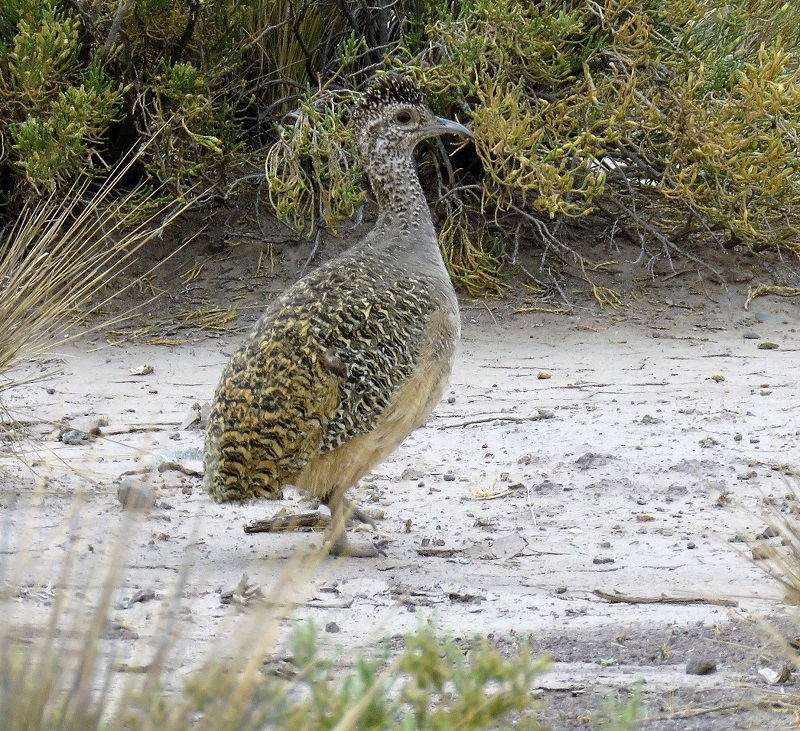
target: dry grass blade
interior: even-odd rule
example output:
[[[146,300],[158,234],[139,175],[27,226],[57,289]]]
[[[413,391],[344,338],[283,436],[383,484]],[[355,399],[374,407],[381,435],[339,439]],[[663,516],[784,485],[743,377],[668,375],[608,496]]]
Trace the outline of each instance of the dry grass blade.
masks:
[[[25,359],[41,353],[57,338],[62,338],[78,325],[81,317],[99,309],[118,293],[112,293],[99,302],[93,302],[106,285],[130,263],[133,256],[145,243],[161,233],[166,225],[190,204],[185,201],[168,207],[157,199],[154,192],[137,188],[120,195],[118,188],[121,180],[138,157],[137,153],[130,156],[96,191],[89,180],[74,184],[66,196],[54,194],[43,200],[34,200],[28,204],[0,245],[0,318],[5,324],[5,335],[0,344],[0,373],[4,373]],[[15,385],[13,380],[0,388]]]
[[[745,310],[749,309],[750,303],[755,299],[762,296],[772,295],[786,297],[795,297],[800,296],[800,288],[795,288],[783,286],[767,285],[760,284],[753,288],[748,288],[748,295],[744,307]]]

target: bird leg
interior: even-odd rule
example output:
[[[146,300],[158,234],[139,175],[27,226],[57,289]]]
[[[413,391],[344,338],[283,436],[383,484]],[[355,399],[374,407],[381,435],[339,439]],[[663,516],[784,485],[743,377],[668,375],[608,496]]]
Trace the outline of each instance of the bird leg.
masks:
[[[376,546],[371,543],[354,545],[349,542],[346,530],[347,519],[351,513],[354,517],[358,513],[368,520],[357,518],[363,522],[373,523],[370,518],[356,509],[344,496],[344,490],[336,489],[322,501],[329,506],[331,513],[331,522],[326,532],[326,543],[331,556],[345,556],[361,558],[367,558],[378,557],[380,553]]]
[[[359,508],[351,501],[342,495],[339,499],[341,503],[345,522],[349,522],[351,519],[363,524],[369,525],[371,528],[378,529],[375,521],[370,515]],[[321,503],[329,507],[332,513],[332,504],[335,500],[334,493],[332,493],[322,498]]]

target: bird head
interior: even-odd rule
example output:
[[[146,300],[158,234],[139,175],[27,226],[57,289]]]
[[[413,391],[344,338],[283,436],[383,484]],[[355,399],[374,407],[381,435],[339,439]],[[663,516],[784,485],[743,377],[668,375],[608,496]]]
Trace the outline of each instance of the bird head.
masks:
[[[428,107],[419,88],[410,77],[393,74],[384,74],[373,80],[354,110],[353,117],[356,144],[362,156],[369,159],[377,155],[411,155],[418,143],[425,139],[444,134],[452,134],[472,138],[472,133],[460,123],[436,116]]]

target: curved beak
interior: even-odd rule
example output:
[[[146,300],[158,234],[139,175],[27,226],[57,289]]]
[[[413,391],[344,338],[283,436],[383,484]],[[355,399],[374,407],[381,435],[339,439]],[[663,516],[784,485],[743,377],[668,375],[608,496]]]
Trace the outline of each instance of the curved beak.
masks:
[[[435,124],[428,127],[424,130],[431,136],[449,133],[465,137],[469,139],[473,139],[473,135],[470,130],[460,123],[440,117],[435,117]]]

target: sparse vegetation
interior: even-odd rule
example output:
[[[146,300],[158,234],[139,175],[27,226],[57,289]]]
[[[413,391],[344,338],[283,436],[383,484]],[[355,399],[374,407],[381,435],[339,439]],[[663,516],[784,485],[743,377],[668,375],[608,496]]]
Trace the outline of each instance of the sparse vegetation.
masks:
[[[577,220],[589,215],[621,223],[626,236],[641,243],[651,262],[678,257],[702,258],[702,247],[719,246],[742,253],[776,248],[800,252],[800,163],[795,152],[799,135],[800,88],[796,47],[786,40],[797,37],[800,20],[781,3],[749,4],[733,9],[727,4],[699,4],[678,0],[656,6],[640,2],[522,4],[512,0],[493,3],[428,3],[409,22],[391,66],[412,69],[440,112],[470,117],[481,171],[477,178],[444,176],[445,185],[437,189],[444,226],[442,237],[453,271],[464,283],[481,286],[494,282],[501,251],[514,263],[521,242],[532,239],[585,271],[592,265],[573,252],[569,243]],[[354,199],[352,191],[338,181],[331,194]],[[270,185],[288,171],[269,168]],[[302,128],[294,137],[300,150],[308,132]],[[285,207],[279,213],[295,224]],[[448,170],[441,157],[436,170]]]
[[[313,624],[298,624],[287,644],[294,677],[272,675],[267,661],[275,650],[282,616],[252,605],[232,642],[241,645],[234,657],[206,663],[189,673],[187,682],[168,694],[169,652],[176,639],[173,635],[177,603],[166,610],[147,654],[153,658],[142,673],[120,674],[113,640],[107,638],[110,616],[122,585],[125,547],[130,544],[138,519],[131,512],[118,516],[117,539],[104,566],[68,547],[56,585],[47,582],[45,601],[50,606],[44,636],[32,640],[23,623],[5,621],[0,636],[0,727],[22,731],[144,729],[163,731],[194,728],[261,729],[319,731],[338,729],[463,729],[477,731],[491,728],[540,729],[531,692],[532,681],[546,670],[547,661],[532,657],[525,649],[508,658],[477,639],[468,652],[424,627],[406,637],[402,651],[394,655],[379,646],[374,654],[343,658],[353,666],[342,671],[340,659],[321,654]],[[0,601],[6,619],[15,615],[8,607],[21,590],[13,579],[22,572],[5,564]],[[102,576],[99,591],[91,591],[77,578],[82,572]],[[179,593],[190,567],[186,564],[177,583]],[[305,573],[294,561],[293,570]],[[18,534],[4,538],[14,543]]]

